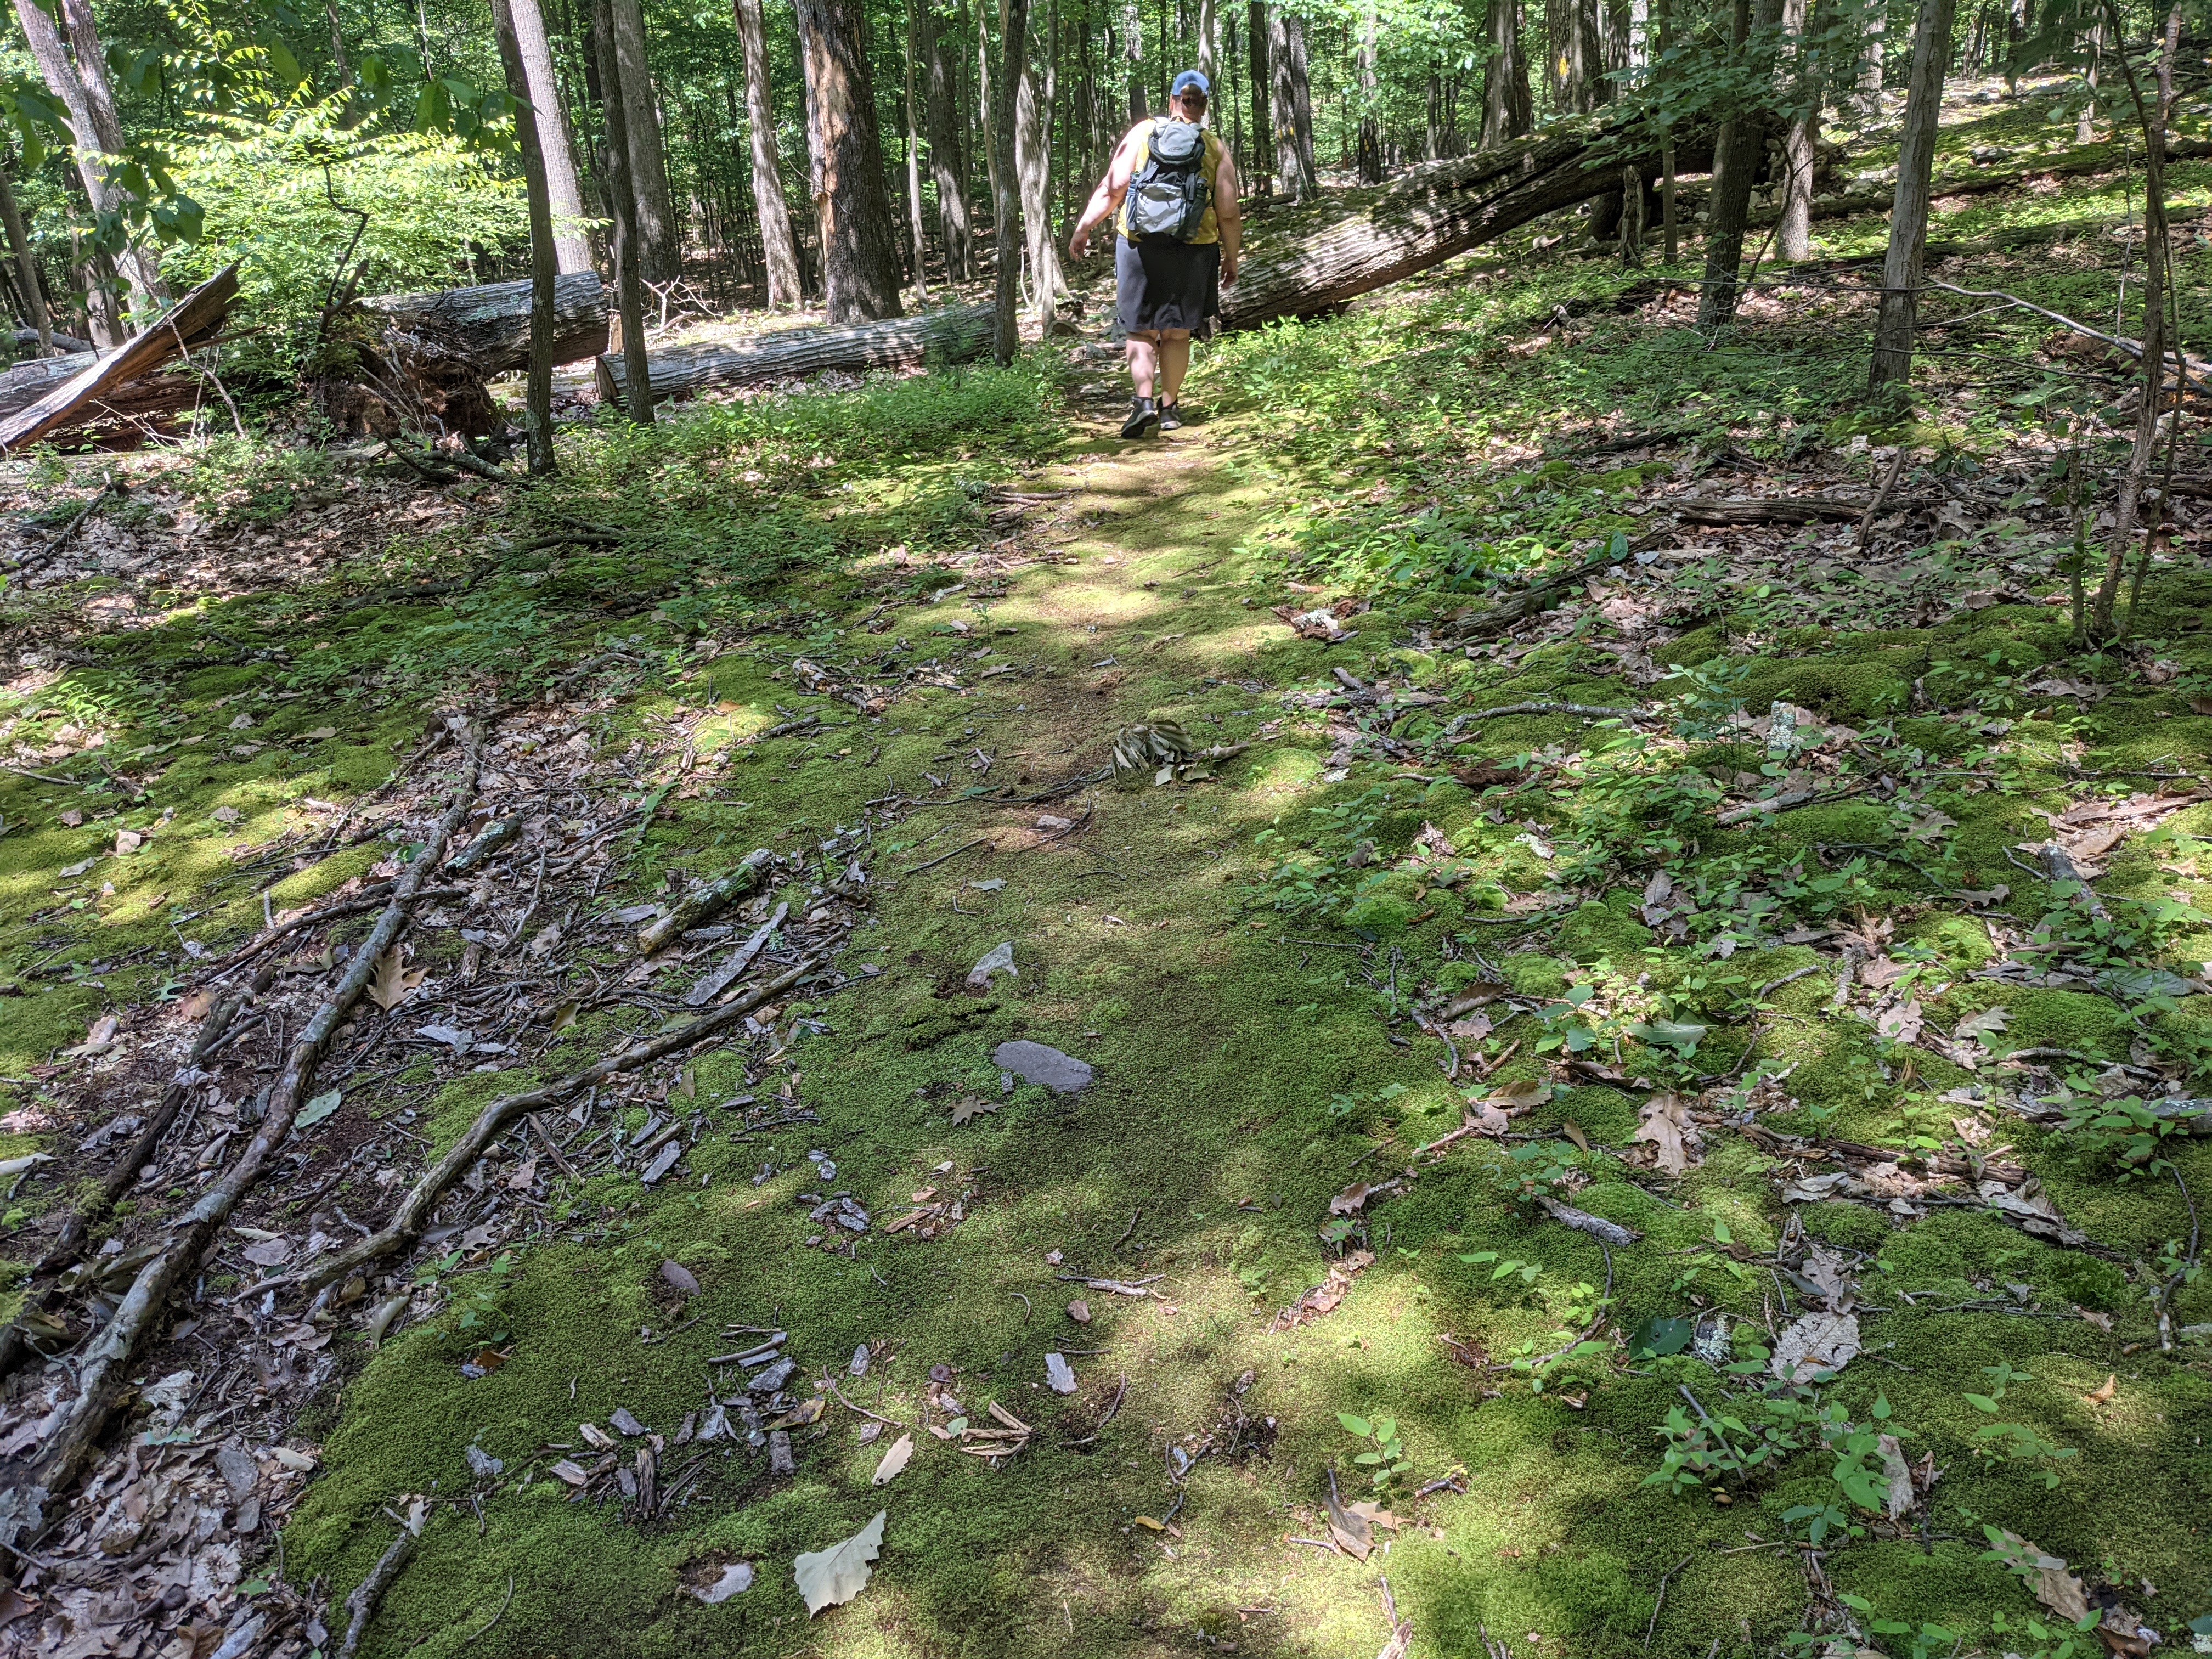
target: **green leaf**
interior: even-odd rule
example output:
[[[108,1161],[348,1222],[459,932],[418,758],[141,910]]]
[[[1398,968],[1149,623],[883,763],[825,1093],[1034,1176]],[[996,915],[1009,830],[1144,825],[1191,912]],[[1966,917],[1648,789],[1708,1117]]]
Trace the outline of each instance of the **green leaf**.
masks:
[[[1984,1412],[1993,1413],[1999,1409],[1996,1401],[1988,1396],[1973,1393],[1966,1393],[1963,1396],[1970,1404]]]
[[[1373,1431],[1367,1419],[1351,1413],[1340,1412],[1337,1413],[1339,1422],[1349,1431],[1363,1437],[1370,1436]]]
[[[1877,1421],[1886,1421],[1891,1417],[1893,1409],[1886,1397],[1886,1394],[1878,1394],[1877,1398],[1871,1409],[1871,1414]]]
[[[1397,1426],[1394,1419],[1388,1418],[1379,1418],[1375,1420],[1373,1431],[1376,1438],[1387,1441],[1395,1437]]]
[[[1353,1460],[1356,1464],[1365,1466],[1377,1465],[1383,1462],[1382,1455],[1376,1452],[1369,1451],[1356,1455]]]
[[[1716,1219],[1713,1224],[1712,1235],[1716,1242],[1724,1245],[1733,1242],[1732,1233],[1724,1222]]]
[[[1456,1259],[1462,1262],[1471,1264],[1479,1264],[1496,1261],[1498,1258],[1498,1252],[1485,1251],[1469,1254],[1460,1254]]]
[[[295,1116],[293,1127],[295,1132],[311,1127],[326,1120],[336,1112],[342,1100],[342,1091],[333,1089],[313,1098],[301,1108]]]

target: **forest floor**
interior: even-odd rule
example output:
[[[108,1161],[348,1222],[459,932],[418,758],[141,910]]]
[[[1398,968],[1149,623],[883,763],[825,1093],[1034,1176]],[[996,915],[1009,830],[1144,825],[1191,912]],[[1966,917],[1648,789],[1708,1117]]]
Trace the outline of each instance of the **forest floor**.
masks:
[[[690,407],[643,434],[608,421],[567,434],[556,482],[429,489],[337,453],[252,447],[19,465],[0,833],[0,1249],[27,1268],[163,1097],[210,1015],[231,1021],[183,1083],[184,1109],[40,1338],[63,1351],[114,1307],[148,1243],[240,1154],[270,1079],[465,775],[461,710],[482,729],[466,869],[440,871],[322,1068],[315,1101],[137,1367],[130,1416],[0,1606],[9,1650],[182,1659],[337,1650],[353,1591],[421,1498],[422,1540],[374,1606],[362,1653],[1005,1653],[1770,1656],[1800,1632],[1836,1654],[2145,1652],[2212,1629],[2212,1310],[2197,1211],[2212,1188],[2212,661],[2203,508],[2185,498],[2121,646],[2069,646],[2070,466],[2109,499],[2127,381],[2025,313],[1935,303],[1917,414],[1864,404],[1867,219],[1823,223],[1822,264],[1769,274],[1722,339],[1697,333],[1690,275],[1528,251],[1204,351],[1183,431],[1129,446],[1100,351]],[[2132,185],[2115,170],[1948,204],[1944,236],[2043,234],[1935,267],[1942,279],[2110,319]],[[812,977],[696,1048],[560,1097],[513,1127],[440,1205],[419,1248],[306,1296],[288,1278],[368,1232],[481,1111],[801,964]],[[756,848],[773,856],[761,890],[647,952],[636,931]],[[0,1460],[32,1455],[75,1384],[66,1358],[13,1380]],[[1974,98],[1954,109],[1950,149],[2066,138],[2037,102]],[[2184,337],[2206,320],[2201,207],[2182,213]],[[1231,752],[1115,779],[1114,746]],[[112,472],[130,487],[52,544]],[[2203,204],[2212,169],[2181,167],[2176,199]],[[810,1618],[800,1581],[845,1596]]]

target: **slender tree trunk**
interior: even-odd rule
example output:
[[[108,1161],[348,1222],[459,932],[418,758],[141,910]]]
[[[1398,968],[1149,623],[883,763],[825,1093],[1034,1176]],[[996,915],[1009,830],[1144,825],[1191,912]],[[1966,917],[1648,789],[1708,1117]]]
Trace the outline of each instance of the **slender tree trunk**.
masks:
[[[528,471],[534,475],[550,475],[556,469],[552,421],[552,385],[556,283],[559,271],[549,182],[536,120],[524,118],[526,110],[518,111],[517,137],[524,171],[531,231],[532,301],[530,350],[526,396],[526,434]],[[492,0],[493,18],[509,94],[526,107],[533,101],[533,89],[518,27],[518,0]]]
[[[994,149],[999,158],[994,197],[996,254],[993,356],[1000,367],[1010,365],[1019,352],[1019,270],[1022,249],[1017,191],[1017,116],[1026,52],[1028,0],[1001,0],[1003,36],[1000,46],[1001,80],[994,100]]]
[[[1522,16],[1521,0],[1488,0],[1486,16],[1486,33],[1492,51],[1484,68],[1484,119],[1478,148],[1487,150],[1528,134],[1533,125],[1533,103],[1528,67],[1521,40]]]
[[[682,275],[682,233],[672,210],[661,123],[648,58],[641,0],[611,0],[614,39],[623,73],[630,173],[637,210],[637,228],[642,250],[644,281],[663,284]]]
[[[0,222],[3,222],[17,276],[27,324],[37,332],[42,356],[52,356],[53,348],[51,320],[39,270],[28,241],[27,228],[7,172],[0,168]]]
[[[1661,139],[1662,179],[1662,219],[1664,261],[1670,267],[1679,260],[1680,253],[1676,204],[1676,155],[1671,126],[1662,129]],[[1674,69],[1665,61],[1673,41],[1672,18],[1673,0],[1655,0],[1659,67],[1654,70],[1655,79],[1671,77]]]
[[[1040,321],[1048,330],[1058,301],[1069,292],[1058,257],[1049,199],[1049,108],[1052,89],[1048,81],[1041,82],[1036,65],[1024,61],[1018,81],[1015,133],[1015,155],[1028,265],[1034,288],[1033,301]]]
[[[1633,270],[1644,265],[1644,182],[1641,166],[1632,164],[1622,167],[1622,208],[1619,227],[1620,247],[1623,265]]]
[[[343,27],[336,0],[325,0],[327,22],[329,28],[337,88],[342,90],[351,84],[352,76]]]
[[[1715,177],[1710,193],[1705,269],[1698,324],[1701,331],[1716,331],[1731,319],[1737,302],[1739,274],[1753,179],[1765,153],[1765,129],[1759,110],[1747,109],[1722,125],[1716,146]],[[1778,19],[1781,0],[1759,0],[1756,26],[1751,14],[1751,0],[1736,0],[1732,40],[1733,57],[1739,64],[1747,63],[1755,27],[1761,35]]]
[[[1888,0],[1868,0],[1863,12],[1863,39],[1857,80],[1857,106],[1863,114],[1870,115],[1879,113],[1885,76],[1885,39],[1887,20]]]
[[[802,304],[804,295],[799,258],[784,191],[772,105],[762,0],[734,0],[734,16],[744,61],[746,118],[749,131],[753,195],[762,238],[768,305],[777,309]]]
[[[1273,11],[1270,31],[1270,56],[1273,74],[1273,107],[1276,143],[1276,171],[1284,193],[1293,202],[1304,202],[1316,193],[1317,181],[1314,163],[1311,107],[1304,21],[1279,5]]]
[[[2006,50],[2002,70],[2008,96],[2016,96],[2019,89],[2018,67],[2015,58],[2028,33],[2029,0],[2008,0],[2006,21]]]
[[[533,125],[555,222],[554,236],[559,271],[568,275],[592,270],[593,264],[575,153],[564,112],[540,0],[508,0],[513,26],[526,78],[523,93],[534,112]]]
[[[866,49],[866,14],[860,0],[797,0],[801,48],[810,97],[810,129],[814,148],[817,210],[829,319],[834,325],[902,315],[897,243],[884,173],[874,95]]]
[[[1216,76],[1216,58],[1217,0],[1198,0],[1198,37],[1196,52],[1196,67],[1207,76],[1210,84],[1213,82]]]
[[[1821,65],[1813,43],[1820,38],[1828,11],[1818,0],[1784,0],[1782,21],[1791,70],[1790,122],[1785,134],[1784,193],[1775,241],[1777,261],[1793,264],[1810,257],[1810,220],[1823,92]]]
[[[1126,76],[1129,121],[1132,125],[1145,118],[1151,109],[1144,79],[1143,27],[1139,0],[1127,0],[1123,9],[1123,40],[1126,61]]]
[[[2155,462],[2162,419],[2169,410],[2177,426],[2181,418],[2181,391],[2170,401],[2164,392],[2167,356],[2176,357],[2177,374],[2185,374],[2185,356],[2168,343],[2167,317],[2170,240],[2163,186],[2165,146],[2172,104],[2172,72],[2183,15],[2177,0],[2166,21],[2154,100],[2147,100],[2124,53],[2116,53],[2116,61],[2130,92],[2143,141],[2145,193],[2143,307],[2140,359],[2143,388],[2130,459],[2123,473],[2106,565],[2094,599],[2088,633],[2097,641],[2111,640],[2124,631],[2135,607],[2124,621],[2116,617],[2116,603],[2129,552],[2133,547],[2142,497]],[[2162,500],[2145,531],[2133,586],[2139,595],[2166,507]],[[2114,41],[2124,44],[2124,27],[2112,0],[2105,0]]]
[[[1943,84],[1950,58],[1955,0],[1922,0],[1916,23],[1882,292],[1875,328],[1869,389],[1909,382],[1929,202],[1930,181]]]
[[[1000,159],[997,138],[998,74],[990,54],[988,33],[983,19],[983,7],[979,2],[976,9],[975,69],[976,94],[975,101],[982,141],[988,187],[994,215],[994,234],[1000,183]]]
[[[1272,73],[1268,49],[1270,28],[1267,0],[1249,0],[1246,22],[1248,74],[1251,106],[1250,185],[1255,194],[1264,198],[1272,194],[1274,141],[1270,102]]]
[[[924,53],[922,61],[926,74],[926,107],[932,175],[935,183],[941,239],[950,280],[968,280],[973,274],[966,165],[961,143],[954,76],[945,53],[938,23],[928,0],[914,0]]]
[[[2104,31],[2102,19],[2093,22],[2084,40],[2086,60],[2084,69],[2085,100],[2076,117],[2076,143],[2081,145],[2094,142],[2095,113],[2098,97]]]
[[[602,105],[606,124],[606,184],[611,211],[625,387],[629,415],[638,425],[652,425],[653,418],[646,343],[640,240],[627,124],[629,89],[617,51],[611,9],[616,0],[594,0],[594,33]]]
[[[928,287],[926,266],[926,238],[920,157],[921,130],[916,88],[916,61],[920,43],[915,10],[922,0],[909,0],[906,21],[905,82],[905,155],[910,231],[914,251],[914,275],[919,299],[927,301]]]
[[[1379,21],[1376,5],[1370,0],[1364,15],[1357,64],[1359,110],[1357,131],[1357,177],[1363,185],[1380,184],[1385,174],[1376,110],[1378,100],[1377,73],[1377,33]]]

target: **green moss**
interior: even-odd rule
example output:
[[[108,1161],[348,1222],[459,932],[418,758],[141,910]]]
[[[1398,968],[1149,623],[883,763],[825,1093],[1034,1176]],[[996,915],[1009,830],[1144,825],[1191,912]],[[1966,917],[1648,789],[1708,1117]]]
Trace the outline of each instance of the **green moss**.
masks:
[[[1806,1234],[1826,1243],[1857,1250],[1869,1251],[1880,1249],[1894,1229],[1888,1217],[1878,1210],[1844,1200],[1831,1200],[1808,1205],[1798,1212]]]

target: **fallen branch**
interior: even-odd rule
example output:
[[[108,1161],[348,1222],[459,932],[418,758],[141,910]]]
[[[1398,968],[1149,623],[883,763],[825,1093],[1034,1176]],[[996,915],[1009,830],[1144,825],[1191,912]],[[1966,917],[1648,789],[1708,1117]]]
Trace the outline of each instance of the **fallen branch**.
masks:
[[[367,1577],[345,1599],[349,1621],[335,1659],[354,1659],[382,1597],[416,1550],[422,1518],[419,1504]]]
[[[1771,524],[1802,525],[1821,520],[1855,521],[1869,510],[1869,502],[1857,500],[1808,495],[1780,497],[1737,497],[1670,501],[1663,505],[1686,522],[1705,526],[1728,526]]]
[[[767,848],[759,848],[747,854],[735,867],[714,881],[672,902],[663,915],[647,923],[636,935],[640,951],[648,955],[702,920],[751,892],[758,885],[773,855]]]
[[[1540,1195],[1536,1201],[1553,1218],[1571,1228],[1588,1234],[1603,1243],[1626,1245],[1642,1238],[1642,1232],[1565,1204],[1547,1195]]]
[[[1574,702],[1538,700],[1511,704],[1468,713],[1459,718],[1472,720],[1513,715],[1547,714],[1567,714],[1589,718],[1609,718],[1635,720],[1648,718],[1634,708],[1581,704]]]
[[[823,966],[819,958],[808,957],[775,979],[672,1031],[632,1046],[539,1088],[505,1097],[487,1106],[469,1129],[404,1198],[382,1231],[294,1275],[261,1281],[247,1288],[252,1296],[295,1285],[314,1289],[410,1247],[420,1237],[443,1193],[472,1165],[514,1119],[696,1043],[800,982]]]
[[[253,1138],[232,1169],[169,1227],[167,1240],[144,1265],[107,1323],[89,1342],[77,1365],[78,1392],[27,1468],[19,1464],[5,1472],[10,1504],[0,1504],[0,1538],[11,1544],[41,1527],[46,1502],[70,1485],[91,1454],[117,1405],[138,1351],[174,1291],[198,1264],[245,1194],[258,1182],[286,1139],[336,1029],[363,994],[377,961],[403,932],[419,893],[474,804],[481,762],[479,737],[473,722],[462,721],[464,755],[461,774],[446,812],[426,836],[422,854],[408,866],[385,911],[334,989],[301,1032],[274,1085]]]
[[[1863,793],[1867,786],[1862,785],[1835,791],[1810,788],[1790,791],[1767,799],[1751,802],[1728,810],[1717,815],[1714,822],[1720,826],[1730,826],[1759,817],[1773,816],[1807,805],[1839,801]]]

